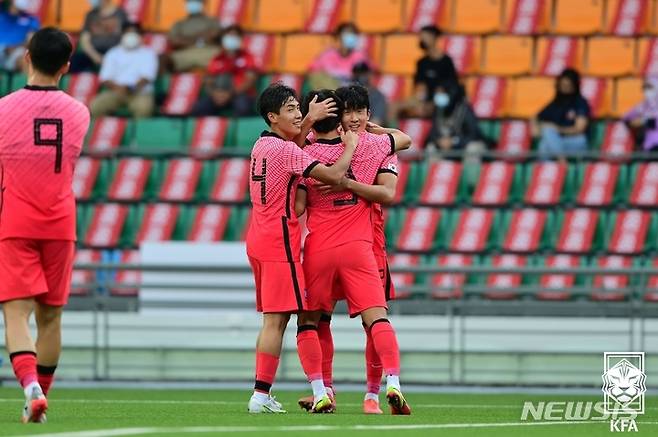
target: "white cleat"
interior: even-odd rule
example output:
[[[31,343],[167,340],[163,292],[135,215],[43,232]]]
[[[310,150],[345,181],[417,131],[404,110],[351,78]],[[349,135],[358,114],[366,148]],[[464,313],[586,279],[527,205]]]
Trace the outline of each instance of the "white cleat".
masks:
[[[40,387],[37,384],[32,390],[31,395],[26,400],[22,414],[22,423],[46,423],[46,418],[45,411],[47,410],[48,406],[47,400]]]
[[[252,396],[249,402],[248,407],[248,412],[256,414],[262,413],[284,414],[288,412],[283,409],[282,404],[277,401],[274,397],[270,396],[265,402],[261,402],[253,396]]]

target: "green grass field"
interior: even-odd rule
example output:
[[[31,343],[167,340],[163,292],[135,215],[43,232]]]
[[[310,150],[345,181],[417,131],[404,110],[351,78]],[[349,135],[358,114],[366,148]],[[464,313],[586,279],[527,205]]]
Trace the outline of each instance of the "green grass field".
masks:
[[[136,390],[114,389],[56,389],[51,393],[47,424],[20,425],[19,419],[23,401],[19,389],[1,388],[0,393],[0,436],[37,435],[91,437],[118,436],[255,435],[333,435],[344,432],[360,436],[381,435],[503,436],[507,437],[526,436],[610,436],[609,422],[554,423],[520,422],[523,401],[600,401],[602,397],[588,396],[465,394],[421,394],[411,393],[407,397],[413,408],[413,415],[409,417],[391,416],[387,412],[382,416],[366,416],[361,413],[361,393],[338,393],[338,410],[336,414],[311,415],[296,408],[296,401],[302,392],[278,392],[277,397],[290,412],[286,415],[248,415],[245,408],[250,392],[221,390]],[[637,419],[640,434],[658,436],[658,397],[647,397],[646,405],[647,413]]]

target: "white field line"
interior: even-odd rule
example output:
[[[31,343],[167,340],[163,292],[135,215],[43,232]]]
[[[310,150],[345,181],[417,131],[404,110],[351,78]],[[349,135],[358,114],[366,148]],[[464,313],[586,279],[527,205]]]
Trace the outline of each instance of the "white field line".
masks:
[[[597,422],[577,421],[565,421],[561,422],[522,422],[478,423],[418,424],[400,425],[359,425],[343,426],[323,425],[301,426],[212,426],[186,427],[148,427],[113,429],[104,429],[84,431],[29,435],[24,437],[105,437],[128,436],[155,434],[172,434],[179,435],[183,434],[222,433],[244,433],[248,432],[285,433],[296,431],[397,431],[445,429],[495,428],[518,427],[527,427],[592,424]],[[638,422],[638,425],[658,425],[658,422]]]

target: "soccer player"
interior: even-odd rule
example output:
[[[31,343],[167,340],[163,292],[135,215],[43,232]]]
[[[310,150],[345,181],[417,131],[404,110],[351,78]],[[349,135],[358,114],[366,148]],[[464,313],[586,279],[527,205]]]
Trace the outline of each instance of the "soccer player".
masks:
[[[298,319],[298,333],[313,332],[316,338],[321,312],[331,312],[335,303],[332,291],[340,286],[347,300],[350,317],[360,316],[363,322],[371,333],[375,349],[382,362],[387,381],[387,396],[393,414],[410,414],[410,409],[401,392],[399,380],[399,350],[395,333],[386,316],[387,307],[372,246],[371,204],[352,192],[324,192],[311,178],[305,183],[308,191],[307,214],[307,224],[309,231],[305,245],[304,272],[307,283],[309,311],[304,312]],[[359,135],[359,145],[353,157],[348,177],[369,184],[373,183],[384,160],[395,152],[409,147],[411,139],[399,130],[382,135],[376,135],[366,132]],[[332,163],[343,150],[338,131],[340,120],[327,119],[314,124],[315,142],[304,149],[321,162]],[[314,376],[322,382],[322,363],[311,365],[309,358],[305,361],[300,350],[301,364],[310,380]],[[304,109],[311,98],[324,99],[331,96],[342,108],[345,103],[333,92],[328,90],[312,91],[305,100]]]
[[[270,131],[264,131],[254,145],[251,155],[250,197],[253,208],[252,219],[247,236],[247,253],[255,277],[257,310],[263,313],[263,324],[257,341],[256,354],[256,378],[254,392],[248,404],[248,411],[252,413],[284,413],[282,406],[270,394],[279,362],[283,335],[291,314],[306,310],[305,283],[300,259],[301,245],[301,232],[294,210],[297,187],[302,177],[310,177],[329,184],[338,184],[348,169],[358,138],[352,133],[344,136],[345,147],[333,166],[328,167],[313,158],[293,142],[301,135],[302,117],[299,104],[294,90],[281,84],[273,84],[262,93],[258,101],[258,110],[265,121],[270,127]],[[331,105],[315,100],[311,103],[305,123],[328,116],[329,110],[322,111]],[[313,411],[321,412],[331,405],[323,384]],[[303,350],[321,357],[320,345],[311,344]]]
[[[89,126],[90,116],[86,107],[57,88],[61,78],[68,70],[73,45],[66,34],[54,28],[45,28],[35,32],[28,45],[25,60],[28,70],[28,86],[0,99],[0,294],[5,321],[7,348],[15,375],[23,388],[26,400],[22,416],[22,422],[44,422],[48,396],[61,351],[61,322],[62,308],[67,302],[70,289],[76,236],[76,205],[72,187],[74,168]],[[31,338],[28,321],[34,311],[37,327],[36,345]]]
[[[394,286],[392,282],[386,257],[386,248],[383,211],[380,204],[390,204],[394,199],[397,186],[397,155],[392,155],[382,162],[374,185],[365,184],[348,178],[343,178],[342,183],[335,187],[322,187],[321,189],[337,191],[344,189],[349,190],[372,203],[373,247],[386,300],[394,299]],[[342,128],[360,133],[365,132],[367,127],[380,133],[395,132],[395,129],[386,130],[369,122],[369,96],[366,88],[359,86],[340,87],[335,93],[345,103],[345,110],[342,117]],[[362,410],[367,414],[383,414],[379,405],[379,393],[383,370],[369,331],[364,324],[366,335],[366,347],[365,351],[367,383],[367,389]],[[332,334],[330,329],[331,313],[323,313],[318,324],[318,334],[323,354],[323,377],[325,384],[329,389],[329,393],[333,395],[332,380],[332,371],[334,350]],[[305,194],[298,195],[298,215],[302,214],[305,208]],[[312,396],[299,399],[299,405],[308,410],[311,406]]]

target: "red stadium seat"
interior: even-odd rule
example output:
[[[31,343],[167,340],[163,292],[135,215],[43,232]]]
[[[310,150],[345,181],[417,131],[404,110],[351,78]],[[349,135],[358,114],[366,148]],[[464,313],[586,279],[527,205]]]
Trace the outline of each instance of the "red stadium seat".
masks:
[[[566,164],[559,164],[556,162],[540,162],[533,164],[527,190],[524,198],[524,202],[529,205],[541,206],[554,205],[559,203],[563,189],[567,172],[567,168]]]
[[[607,33],[619,36],[633,36],[643,33],[647,30],[651,17],[650,12],[651,6],[649,1],[637,0],[607,0],[606,9],[606,29]]]
[[[536,294],[537,299],[555,301],[568,300],[572,295],[569,289],[574,287],[576,279],[576,275],[570,274],[556,274],[553,273],[541,275],[539,285],[543,289]],[[576,268],[580,263],[578,256],[562,254],[549,256],[545,260],[544,267],[557,268]]]
[[[595,301],[623,301],[626,297],[624,291],[629,285],[629,275],[624,275],[609,274],[607,275],[595,275],[593,282],[593,286],[594,290],[591,294],[591,299]],[[632,265],[632,258],[618,255],[610,255],[601,257],[596,260],[596,265],[602,269],[609,268],[630,268]]]
[[[137,239],[136,243],[167,241],[172,239],[174,230],[180,211],[180,206],[167,203],[157,203],[147,206],[145,214],[137,235]]]
[[[452,2],[449,0],[410,0],[405,2],[406,9],[404,30],[408,32],[419,32],[422,27],[429,25],[435,25],[442,29],[448,28],[452,17]]]
[[[391,273],[391,278],[396,290],[395,291],[396,299],[404,299],[409,298],[412,294],[412,292],[402,289],[411,287],[416,283],[415,274],[411,273]],[[396,254],[388,257],[389,267],[409,267],[418,266],[420,263],[420,258],[418,255],[400,254]]]
[[[431,121],[423,119],[405,119],[400,121],[399,129],[406,133],[412,138],[412,143],[411,150],[421,150],[425,148],[427,138],[431,129]]]
[[[114,149],[122,145],[122,141],[127,125],[126,119],[114,117],[103,117],[95,120],[88,144],[89,149],[96,152]]]
[[[85,245],[89,247],[115,247],[118,245],[120,236],[127,218],[128,210],[127,206],[110,203],[95,206],[94,208],[91,223],[83,240]]]
[[[122,270],[117,271],[115,281],[118,284],[110,290],[111,296],[130,297],[136,297],[140,290],[136,287],[142,282],[142,272],[138,270]],[[126,264],[139,264],[141,260],[140,250],[125,250],[121,252],[119,262]]]
[[[645,295],[645,301],[652,302],[658,302],[658,273],[650,276],[648,281],[647,288]],[[655,271],[658,272],[658,256],[651,261],[648,261],[646,267],[654,267]]]
[[[70,76],[69,83],[67,89],[67,93],[87,106],[91,103],[91,101],[98,91],[99,85],[99,80],[97,75],[93,73],[78,73]]]
[[[432,289],[432,297],[435,299],[457,299],[463,296],[463,287],[466,281],[467,275],[455,273],[440,273],[433,276],[431,281]],[[471,266],[473,262],[473,258],[471,255],[453,254],[440,255],[437,259],[437,266],[444,267],[464,267]]]
[[[449,250],[457,252],[480,252],[486,249],[487,242],[493,223],[494,215],[494,211],[490,209],[470,208],[461,211],[457,221],[456,227],[452,235],[452,239],[449,246]]]
[[[234,202],[240,202],[244,200],[247,194],[249,175],[249,160],[236,158],[222,161],[219,171],[211,191],[210,199],[215,201]]]
[[[509,201],[510,191],[514,177],[515,169],[515,165],[510,163],[499,161],[488,163],[483,165],[479,179],[471,202],[475,205],[504,205]]]
[[[190,145],[191,150],[197,152],[211,151],[220,149],[225,144],[226,136],[229,124],[229,120],[221,117],[200,117],[195,120],[194,133]]]
[[[493,300],[509,300],[518,298],[518,292],[513,290],[522,284],[522,275],[518,273],[496,273],[488,275],[486,283],[488,291],[483,294],[485,298]],[[492,260],[492,266],[504,268],[522,267],[527,264],[527,257],[513,254],[504,254],[494,256]]]
[[[581,93],[588,101],[590,105],[592,113],[594,117],[604,117],[610,114],[612,103],[612,82],[613,81],[601,78],[586,77],[581,80]]]
[[[548,76],[557,76],[567,67],[575,68],[580,70],[585,46],[584,41],[575,37],[565,36],[552,36],[550,37],[540,37],[537,42],[536,55],[536,62],[535,73]]]
[[[629,154],[633,152],[635,140],[634,139],[625,123],[620,121],[606,123],[606,127],[603,142],[600,147],[601,152],[612,155]]]
[[[121,160],[108,193],[108,199],[113,200],[130,200],[137,201],[143,198],[146,185],[152,166],[152,161],[139,158],[128,158]]]
[[[192,73],[182,73],[174,75],[169,86],[167,97],[162,107],[162,113],[169,115],[181,115],[188,114],[197,100],[202,86],[202,78],[200,74]]]
[[[647,233],[651,218],[649,212],[638,210],[626,210],[616,213],[616,219],[607,250],[611,253],[627,255],[636,255],[642,253],[645,248]]]
[[[460,162],[445,160],[431,163],[430,162],[427,176],[420,197],[420,204],[435,206],[440,205],[451,205],[455,203],[461,175],[462,171],[462,165]]]
[[[547,30],[551,11],[552,2],[547,0],[507,0],[505,10],[505,21],[502,30],[508,33],[518,35],[527,35],[536,34]]]
[[[376,77],[373,82],[373,85],[379,89],[389,101],[399,101],[405,99],[411,94],[412,82],[410,77],[401,75],[382,74]]]
[[[566,211],[555,249],[559,252],[585,254],[589,252],[593,245],[593,241],[599,218],[599,211],[592,209],[581,208]]]
[[[76,163],[73,182],[73,191],[77,200],[87,200],[90,198],[97,179],[100,168],[100,161],[98,160],[83,156]]]
[[[510,252],[522,252],[526,253],[538,250],[546,222],[547,215],[546,211],[528,208],[513,211],[510,225],[503,243],[503,250]]]
[[[340,23],[351,21],[353,6],[352,1],[338,0],[305,0],[306,5],[307,15],[304,27],[305,32],[312,33],[328,34],[333,32]]]
[[[202,164],[200,161],[188,158],[176,159],[169,161],[167,170],[165,174],[164,181],[161,187],[158,198],[164,201],[189,201],[193,200],[196,188],[201,174]]]
[[[301,74],[283,73],[279,73],[272,76],[272,83],[276,82],[280,82],[296,90],[298,94],[301,94],[304,78]]]
[[[601,206],[611,204],[619,173],[619,165],[606,162],[589,163],[585,167],[582,185],[576,200],[579,205],[590,206]]]
[[[207,242],[222,241],[226,233],[230,217],[234,209],[228,206],[212,205],[204,205],[197,210],[190,232],[187,236],[187,241],[202,242]]]
[[[629,203],[634,206],[654,207],[658,201],[658,162],[651,162],[639,164],[636,177],[632,189],[629,200]]]
[[[217,17],[222,27],[225,27],[236,24],[246,27],[248,18],[251,16],[251,10],[255,5],[256,2],[251,0],[208,0],[206,3],[206,10],[208,15]]]
[[[479,118],[493,118],[501,116],[506,112],[506,86],[507,82],[504,78],[492,76],[482,76],[474,80],[467,82],[467,86],[474,111]]]
[[[531,133],[529,121],[521,120],[507,120],[502,122],[500,133],[496,148],[497,151],[513,155],[526,153],[530,151],[531,139]]]
[[[435,237],[443,211],[432,208],[420,207],[418,208],[409,208],[406,213],[404,224],[398,237],[397,246],[398,250],[407,251],[428,251],[433,249]]]
[[[638,69],[636,70],[636,74],[645,77],[658,75],[658,38],[642,38],[638,40]]]
[[[83,296],[91,294],[95,288],[92,284],[96,281],[96,273],[92,270],[73,270],[72,276],[71,293],[72,296]],[[83,250],[76,250],[75,259],[75,264],[101,263],[101,252],[97,250],[81,249]]]
[[[401,203],[408,184],[410,171],[410,164],[406,161],[400,161],[398,165],[398,176],[397,187],[395,196],[394,203],[397,204]]]
[[[456,69],[461,74],[471,74],[479,72],[480,68],[481,48],[481,39],[475,36],[461,35],[451,35],[443,38],[442,43],[443,49],[452,59]]]

